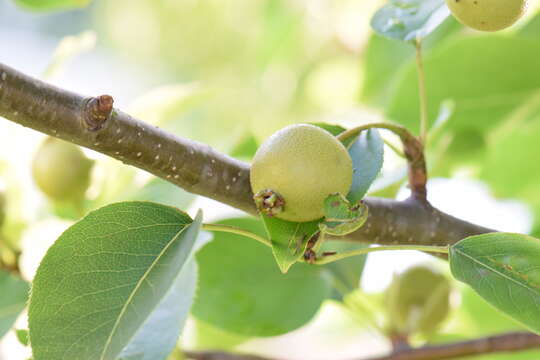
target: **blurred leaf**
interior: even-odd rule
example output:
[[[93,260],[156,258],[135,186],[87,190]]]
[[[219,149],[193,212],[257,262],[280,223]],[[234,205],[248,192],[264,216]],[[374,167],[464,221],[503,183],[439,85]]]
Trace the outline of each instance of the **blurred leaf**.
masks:
[[[384,294],[379,293],[375,294],[362,292],[362,289],[356,289],[343,297],[343,303],[345,307],[349,312],[357,323],[363,325],[368,325],[374,329],[382,333],[386,325],[385,323],[387,319],[386,313],[388,312],[387,306],[384,298]]]
[[[229,152],[231,156],[236,158],[251,159],[255,154],[259,146],[256,138],[250,133],[245,135],[240,142],[233,146],[230,152]]]
[[[421,265],[415,265],[402,273],[395,275],[392,282],[385,292],[386,299],[387,319],[389,330],[401,334],[409,334],[420,333],[428,336],[435,333],[437,329],[448,316],[450,308],[450,283],[446,277],[429,266]]]
[[[193,350],[200,350],[202,351],[210,349],[219,350],[231,350],[249,339],[249,337],[228,332],[225,331],[198,319],[194,319],[194,323],[195,344],[189,348]]]
[[[184,353],[180,348],[176,347],[166,360],[186,360],[185,354]]]
[[[79,8],[87,6],[92,0],[14,0],[18,5],[34,10],[44,11],[53,10],[66,10],[74,8]]]
[[[336,136],[345,131],[346,129],[341,126],[332,124],[324,123],[308,123],[308,124],[319,127],[327,131],[333,135]]]
[[[466,238],[458,243],[451,247],[449,257],[452,274],[459,280],[468,284],[482,297],[498,309],[525,325],[532,330],[538,332],[540,331],[540,308],[537,301],[540,295],[540,240],[525,235],[504,233],[491,233]]]
[[[335,236],[343,236],[351,233],[357,230],[364,224],[368,217],[368,207],[362,202],[350,203],[342,194],[335,194],[327,197],[324,202],[324,207],[325,217],[324,221],[318,224],[320,230],[323,233]]]
[[[40,265],[33,284],[29,310],[30,338],[35,360],[66,358],[115,360],[126,347],[138,347],[143,336],[150,338],[148,334],[153,332],[152,338],[159,347],[145,348],[144,359],[163,359],[174,349],[193,291],[194,273],[190,267],[186,267],[201,224],[201,214],[194,221],[186,214],[172,207],[146,202],[127,202],[113,204],[94,211],[64,232],[47,253]],[[164,331],[155,320],[163,316],[177,324]],[[175,304],[185,304],[176,308],[170,306],[172,299]],[[178,289],[182,285],[187,288]]]
[[[414,48],[408,44],[374,34],[369,41],[364,59],[364,70],[365,76],[361,96],[362,100],[372,104],[385,105],[388,97],[399,83],[399,72],[410,65],[414,58],[415,54]]]
[[[441,103],[440,107],[439,112],[432,126],[429,130],[430,137],[433,136],[443,128],[445,124],[449,121],[453,114],[455,109],[455,105],[453,101],[448,100]]]
[[[169,182],[159,178],[154,177],[141,188],[133,192],[121,200],[149,201],[184,209],[191,205],[196,196]]]
[[[66,67],[66,63],[71,59],[80,54],[91,50],[95,47],[96,41],[96,34],[92,31],[85,31],[77,35],[64,37],[60,42],[57,47],[49,64],[43,73],[42,78],[49,79],[57,75]]]
[[[540,75],[536,59],[540,54],[540,43],[527,38],[490,36],[460,38],[448,42],[447,45],[434,51],[425,57],[426,83],[428,94],[428,116],[432,124],[438,115],[441,103],[451,99],[455,104],[455,111],[451,123],[447,123],[447,129],[451,131],[462,129],[476,129],[484,133],[507,116],[509,112],[529,98],[540,86]],[[416,69],[411,63],[406,73],[395,90],[387,110],[388,117],[417,132],[419,115]],[[520,71],[508,71],[508,69],[520,69]]]
[[[440,132],[442,136],[439,140],[435,135],[433,142],[442,149],[433,161],[434,165],[430,172],[432,177],[452,177],[455,169],[463,168],[463,167],[477,171],[477,169],[484,166],[485,162],[486,152],[492,149],[487,144],[487,136],[489,133],[478,129],[470,128],[458,129],[448,133],[446,130],[452,126],[448,125],[445,130]]]
[[[351,257],[324,265],[324,269],[330,274],[333,280],[334,295],[331,297],[342,302],[344,296],[359,288],[360,282],[367,258],[367,253],[366,255]],[[362,244],[346,241],[333,240],[331,241],[325,241],[322,245],[321,252],[344,252],[361,249],[367,247],[367,244]]]
[[[384,159],[384,143],[377,129],[370,129],[362,132],[356,141],[349,146],[348,150],[353,162],[353,180],[350,192],[346,197],[353,203],[360,201],[365,195],[373,182],[379,173],[382,167]]]
[[[25,329],[20,329],[16,330],[16,336],[19,343],[25,346],[29,346],[29,331]]]
[[[444,0],[389,0],[388,4],[384,6],[376,13],[372,19],[371,25],[375,31],[384,36],[404,41],[411,42],[425,38],[439,26],[450,14],[450,12]]]
[[[310,321],[317,312],[323,300],[328,297],[331,289],[323,268],[303,263],[298,264],[285,275],[280,273],[269,249],[255,241],[236,235],[225,233],[216,233],[214,239],[196,254],[200,269],[198,294],[192,312],[198,318],[224,330],[248,336],[274,336],[286,333],[298,328]],[[225,220],[221,223],[242,228],[264,236],[264,228],[261,222],[251,218]]]
[[[364,71],[365,77],[362,92],[362,100],[375,105],[386,106],[390,96],[399,84],[404,72],[412,66],[415,60],[415,49],[410,44],[381,36],[374,33],[370,39],[365,52],[364,61]],[[427,56],[436,49],[445,45],[446,41],[459,32],[462,27],[453,17],[449,17],[433,34],[423,41],[423,55]]]
[[[271,1],[266,1],[262,7],[262,35],[259,41],[257,52],[258,64],[260,68],[264,68],[277,59],[282,58],[287,58],[292,55],[297,54],[302,47],[303,36],[302,31],[302,13],[289,5],[288,1],[284,0],[273,0]]]
[[[537,40],[540,35],[540,12],[539,12],[527,23],[519,30],[519,35],[521,36],[530,37]]]
[[[510,317],[499,311],[488,303],[472,289],[468,286],[463,288],[461,295],[461,301],[459,311],[456,315],[457,322],[455,325],[460,333],[470,337],[475,336],[487,336],[496,333],[512,331],[526,330],[523,326]]]
[[[28,283],[19,278],[12,275],[6,271],[0,270],[0,295],[0,338],[4,336],[11,328],[17,318],[26,306],[30,287]]]
[[[318,225],[320,220],[300,223],[288,221],[264,215],[260,215],[263,221],[268,235],[272,243],[272,248],[274,256],[280,269],[283,273],[287,273],[290,267],[301,259],[305,252],[308,241],[319,229]]]
[[[208,90],[204,89],[199,85],[195,83],[182,83],[178,84],[163,85],[152,89],[136,99],[133,102],[129,107],[129,112],[134,116],[154,125],[171,127],[174,122],[185,117],[188,112],[202,101],[207,98],[209,94]],[[183,123],[184,126],[188,124]]]
[[[497,196],[518,198],[536,206],[540,205],[538,182],[540,175],[540,164],[531,160],[540,156],[540,149],[537,144],[540,134],[540,118],[531,119],[525,118],[521,119],[515,118],[516,121],[508,120],[489,136],[487,144],[486,154],[479,174],[482,179],[488,182]],[[536,117],[540,108],[540,92],[532,100],[533,106],[530,110]]]

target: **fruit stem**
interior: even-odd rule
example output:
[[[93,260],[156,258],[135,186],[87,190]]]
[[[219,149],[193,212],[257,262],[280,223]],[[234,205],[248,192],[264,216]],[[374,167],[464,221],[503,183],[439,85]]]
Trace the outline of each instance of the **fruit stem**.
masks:
[[[265,238],[246,230],[232,226],[219,224],[208,224],[206,223],[202,225],[202,229],[204,230],[216,232],[222,232],[235,234],[250,238],[259,242],[269,247],[272,247],[271,241]]]
[[[326,264],[354,256],[363,255],[368,253],[380,251],[401,250],[411,250],[428,252],[435,253],[439,253],[448,254],[449,250],[449,246],[433,246],[411,245],[393,245],[389,246],[381,246],[365,248],[356,250],[339,253],[332,255],[325,256],[314,261],[315,264],[320,265]]]
[[[425,144],[427,138],[428,130],[428,122],[427,99],[425,81],[425,73],[423,64],[422,53],[422,46],[421,39],[417,39],[415,44],[416,50],[416,58],[418,77],[419,90],[420,108],[420,140],[422,144]]]
[[[412,136],[406,128],[400,125],[390,123],[386,122],[376,122],[374,123],[368,123],[345,131],[338,135],[337,139],[343,142],[350,139],[358,136],[362,131],[375,128],[389,130],[397,135],[401,138],[405,137]]]

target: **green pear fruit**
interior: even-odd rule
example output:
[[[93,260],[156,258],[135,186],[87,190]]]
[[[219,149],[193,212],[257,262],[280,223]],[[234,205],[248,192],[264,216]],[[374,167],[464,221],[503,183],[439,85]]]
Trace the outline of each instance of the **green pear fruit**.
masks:
[[[251,186],[260,211],[265,212],[264,205],[271,201],[279,204],[281,210],[271,214],[281,219],[297,222],[305,222],[322,218],[324,214],[323,207],[324,200],[331,194],[336,193],[347,194],[351,186],[353,172],[352,161],[346,149],[341,142],[328,132],[316,126],[304,124],[298,124],[283,128],[268,138],[258,149],[253,159],[250,176]]]
[[[527,0],[446,0],[447,5],[454,16],[463,24],[471,28],[482,31],[498,31],[506,28],[512,25],[524,14],[527,4]]]
[[[410,334],[415,333],[432,334],[444,320],[447,316],[450,310],[449,299],[451,287],[448,278],[426,266],[416,266],[395,277],[390,286],[386,292],[386,297],[390,326],[394,332],[402,334]]]
[[[33,160],[32,168],[34,181],[42,192],[51,199],[57,201],[77,201],[83,199],[84,195],[90,184],[90,178],[93,161],[86,157],[79,147],[59,139],[53,138],[47,138],[40,146]]]

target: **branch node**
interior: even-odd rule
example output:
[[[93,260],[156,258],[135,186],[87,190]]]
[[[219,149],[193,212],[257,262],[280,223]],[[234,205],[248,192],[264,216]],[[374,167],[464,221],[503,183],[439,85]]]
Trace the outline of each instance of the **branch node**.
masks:
[[[93,97],[87,100],[85,105],[84,112],[84,124],[86,128],[90,131],[98,131],[103,128],[106,122],[111,116],[113,111],[113,107],[114,99],[109,95],[102,95],[97,97]]]
[[[409,184],[411,191],[411,197],[422,202],[427,202],[427,174],[426,163],[424,153],[424,147],[422,142],[420,139],[413,136],[402,136],[402,139],[404,147],[404,152],[408,162],[408,172]]]

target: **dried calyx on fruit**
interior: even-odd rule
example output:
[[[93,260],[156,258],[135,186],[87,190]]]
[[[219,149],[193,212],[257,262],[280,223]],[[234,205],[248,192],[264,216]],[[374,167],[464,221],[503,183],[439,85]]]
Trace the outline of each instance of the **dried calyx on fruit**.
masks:
[[[426,266],[416,266],[411,268],[399,275],[395,276],[385,295],[387,304],[389,329],[391,333],[406,335],[417,333],[421,333],[427,335],[434,333],[447,316],[450,308],[449,304],[450,286],[448,279],[443,275]]]
[[[462,23],[471,28],[482,31],[496,31],[504,29],[514,24],[524,14],[527,4],[527,0],[445,0],[453,15]]]
[[[302,222],[315,220],[323,217],[324,213],[323,209],[324,201],[330,194],[339,193],[346,195],[351,187],[353,170],[352,161],[345,147],[333,136],[329,132],[313,125],[301,124],[286,127],[275,133],[260,146],[253,160],[250,176],[251,185],[255,201],[260,211],[265,214],[289,221]]]
[[[61,140],[53,138],[47,138],[40,146],[33,160],[32,168],[34,180],[41,191],[54,201],[78,201],[84,198],[84,195],[90,183],[90,178],[93,161],[87,158],[81,150],[76,146]]]

